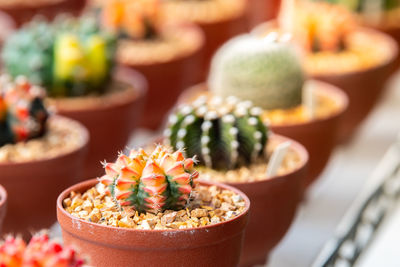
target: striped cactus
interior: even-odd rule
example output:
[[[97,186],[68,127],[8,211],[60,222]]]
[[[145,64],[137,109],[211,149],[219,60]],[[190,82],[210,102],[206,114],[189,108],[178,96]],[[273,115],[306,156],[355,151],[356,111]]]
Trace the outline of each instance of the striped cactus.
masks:
[[[169,144],[175,149],[183,149],[186,156],[191,157],[197,155],[200,163],[208,167],[218,169],[232,169],[241,166],[251,164],[264,156],[265,148],[268,137],[268,129],[260,117],[262,111],[259,107],[254,107],[250,101],[240,101],[234,97],[229,97],[225,99],[218,97],[208,97],[202,96],[191,104],[179,107],[176,112],[169,117],[169,122],[164,134]]]

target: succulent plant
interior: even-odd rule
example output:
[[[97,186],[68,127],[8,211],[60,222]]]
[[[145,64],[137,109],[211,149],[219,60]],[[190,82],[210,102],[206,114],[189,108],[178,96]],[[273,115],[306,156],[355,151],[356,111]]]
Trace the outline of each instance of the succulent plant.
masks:
[[[43,99],[45,95],[44,90],[37,86],[31,85],[24,76],[19,76],[13,81],[8,75],[4,74],[0,78],[0,146],[28,140],[42,136],[45,132],[46,128],[46,122],[48,117],[48,113],[43,103]]]
[[[137,0],[133,1],[129,0],[107,0],[101,9],[102,19],[104,26],[119,34],[121,36],[136,39],[151,39],[157,37],[159,29],[160,15],[160,0]]]
[[[168,209],[175,210],[184,208],[188,202],[192,191],[195,185],[194,181],[198,176],[198,172],[193,169],[195,158],[185,158],[180,150],[172,153],[165,147],[161,146],[157,146],[151,155],[146,154],[143,149],[131,151],[129,157],[121,153],[115,163],[105,163],[105,175],[99,180],[104,184],[108,186],[110,194],[115,200],[119,207],[128,206],[134,207],[138,212],[145,212],[147,211],[155,213]]]
[[[45,87],[49,96],[79,96],[103,93],[109,80],[113,62],[116,38],[100,29],[94,17],[84,16],[80,20],[67,17],[58,17],[53,24],[40,20],[34,20],[15,33],[6,41],[2,52],[5,68],[12,76],[25,75],[33,82]]]
[[[262,108],[254,107],[250,101],[246,101],[240,102],[236,97],[230,97],[226,98],[201,96],[191,104],[179,107],[176,112],[169,117],[169,122],[164,134],[169,144],[175,149],[184,149],[185,155],[190,157],[197,155],[200,164],[216,169],[232,169],[255,162],[259,159],[264,157],[265,148],[268,138],[268,128],[263,122],[260,116]]]
[[[267,37],[262,39],[251,35],[242,35],[231,40],[222,47],[214,57],[211,66],[209,78],[209,88],[214,94],[222,97],[235,96],[244,100],[250,100],[256,105],[264,109],[286,109],[300,105],[302,101],[302,90],[305,79],[305,76],[301,62],[296,50],[293,45],[286,41],[287,36],[280,36],[276,33],[272,33]],[[274,38],[270,38],[273,34]]]
[[[356,19],[350,11],[341,6],[325,2],[315,2],[300,0],[302,1],[296,0],[295,3],[295,12],[288,12],[284,9],[282,10],[279,18],[281,25],[287,28],[286,30],[291,32],[294,38],[302,47],[311,52],[329,51],[330,52],[340,52],[346,48],[346,36],[354,30],[356,26]]]
[[[374,0],[313,0],[316,1],[323,1],[336,4],[340,4],[348,8],[353,11],[359,12],[363,11],[365,7],[371,3],[376,4],[374,3],[378,3],[381,8],[381,10],[390,10],[394,8],[396,8],[400,6],[400,1],[398,0],[378,0],[380,1]]]
[[[8,236],[0,246],[0,266],[15,267],[40,267],[44,266],[63,267],[79,267],[84,266],[84,260],[78,258],[75,251],[69,247],[64,247],[58,243],[49,239],[48,234],[38,234],[33,237],[27,245],[25,241],[18,237]]]

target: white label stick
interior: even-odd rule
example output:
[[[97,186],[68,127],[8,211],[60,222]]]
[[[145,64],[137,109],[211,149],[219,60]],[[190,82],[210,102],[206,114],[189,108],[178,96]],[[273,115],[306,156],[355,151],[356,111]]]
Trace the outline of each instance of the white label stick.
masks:
[[[267,177],[271,177],[276,175],[278,170],[282,163],[284,158],[287,153],[291,143],[290,141],[286,141],[286,142],[279,144],[275,149],[272,155],[268,164],[267,171],[266,173]]]

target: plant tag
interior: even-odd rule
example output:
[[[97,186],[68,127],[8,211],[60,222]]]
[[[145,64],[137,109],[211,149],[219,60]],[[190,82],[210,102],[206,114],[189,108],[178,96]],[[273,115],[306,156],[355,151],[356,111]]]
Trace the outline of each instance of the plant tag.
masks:
[[[282,0],[279,17],[279,22],[280,26],[285,32],[289,32],[289,33],[293,32],[293,24],[292,20],[295,10],[295,0]]]
[[[305,84],[304,88],[303,97],[303,103],[306,109],[307,114],[308,118],[313,119],[315,116],[316,104],[315,89],[315,85],[313,81],[309,81]]]
[[[267,177],[271,177],[276,175],[278,170],[282,163],[284,158],[287,153],[291,144],[290,140],[280,144],[276,147],[271,156],[266,173]]]

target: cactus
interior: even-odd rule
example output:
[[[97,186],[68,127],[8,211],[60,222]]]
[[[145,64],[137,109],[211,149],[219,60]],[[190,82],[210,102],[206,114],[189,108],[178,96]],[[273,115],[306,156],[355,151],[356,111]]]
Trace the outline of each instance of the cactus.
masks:
[[[160,4],[159,0],[137,0],[133,1],[129,0],[107,0],[101,9],[102,20],[105,27],[117,33],[121,36],[133,39],[155,39],[158,35],[160,24]]]
[[[398,0],[313,0],[316,1],[323,1],[331,3],[343,5],[344,6],[352,11],[359,12],[363,12],[364,9],[369,3],[374,2],[374,3],[378,2],[380,7],[383,11],[387,11],[392,9],[397,8],[400,6],[400,1]]]
[[[132,150],[129,156],[120,153],[116,163],[104,163],[106,174],[99,180],[104,184],[108,186],[110,194],[115,200],[119,207],[128,206],[134,207],[138,212],[145,212],[147,211],[155,213],[169,209],[176,210],[184,208],[189,200],[190,195],[194,186],[194,180],[198,177],[198,172],[193,169],[195,158],[184,158],[181,151],[177,151],[172,153],[166,148],[158,145],[151,155],[147,155],[143,150]]]
[[[78,258],[75,251],[70,247],[64,247],[58,243],[49,239],[48,234],[38,234],[33,237],[27,245],[21,238],[17,237],[8,236],[2,244],[0,244],[0,266],[19,267],[29,266],[30,267],[50,266],[59,267],[79,267],[84,266],[85,262],[84,260]]]
[[[25,26],[10,37],[5,43],[2,55],[6,69],[12,76],[25,75],[33,82],[45,87],[49,96],[57,97],[74,96],[82,96],[90,94],[103,94],[109,80],[112,67],[115,47],[115,37],[101,30],[93,17],[83,17],[79,20],[67,17],[59,17],[53,24],[43,21],[35,20]]]
[[[0,78],[0,146],[28,140],[34,138],[40,137],[45,133],[46,127],[46,122],[48,117],[48,113],[43,103],[43,99],[45,95],[44,90],[39,87],[31,85],[24,76],[19,76],[13,82],[8,75],[4,74]]]
[[[323,2],[298,1],[295,2],[295,12],[290,12],[289,14],[283,10],[281,12],[280,21],[282,25],[285,25],[290,28],[285,30],[290,30],[294,38],[305,49],[310,52],[318,52],[322,51],[333,52],[339,52],[346,49],[346,36],[356,28],[356,19],[350,11],[341,6]]]
[[[197,154],[200,164],[210,168],[219,169],[232,169],[253,163],[264,157],[265,148],[268,138],[268,128],[262,121],[260,115],[262,111],[260,108],[252,106],[250,101],[239,102],[237,98],[233,97],[229,97],[225,99],[218,97],[213,98],[202,96],[189,105],[185,105],[178,108],[176,112],[169,117],[169,122],[164,134],[169,144],[175,149],[184,149],[185,155],[191,157]]]
[[[302,92],[305,76],[299,56],[292,45],[285,41],[285,36],[278,37],[275,32],[270,35],[271,36],[275,34],[276,38],[266,38],[262,39],[248,35],[242,35],[231,40],[222,47],[217,53],[213,59],[210,72],[209,81],[210,90],[216,95],[223,97],[234,96],[244,100],[250,100],[256,105],[264,109],[286,109],[300,105],[302,101]]]

